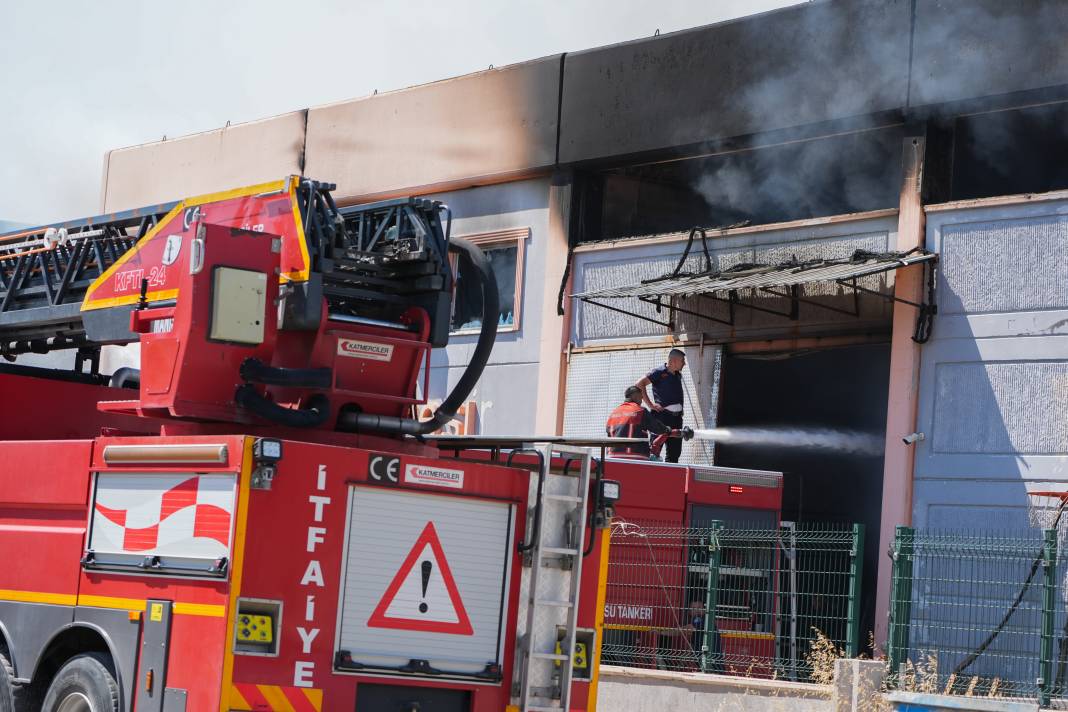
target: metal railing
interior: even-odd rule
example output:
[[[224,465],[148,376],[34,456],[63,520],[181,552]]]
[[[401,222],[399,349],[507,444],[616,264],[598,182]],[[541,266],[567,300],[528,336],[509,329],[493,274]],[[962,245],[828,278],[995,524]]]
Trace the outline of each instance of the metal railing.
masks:
[[[864,539],[863,525],[820,525],[787,523],[771,528],[711,522],[707,527],[682,528],[649,522],[616,522],[610,546],[602,662],[623,666],[706,672],[805,681],[813,679],[813,651],[821,646],[839,655],[857,655],[860,646],[859,611]]]
[[[1047,707],[1054,698],[1068,699],[1068,589],[1063,575],[1068,569],[1063,543],[1055,529],[976,533],[917,530],[900,525],[890,553],[893,559],[889,634],[887,650],[891,683],[903,686],[923,685],[933,691],[981,696],[1030,697]]]

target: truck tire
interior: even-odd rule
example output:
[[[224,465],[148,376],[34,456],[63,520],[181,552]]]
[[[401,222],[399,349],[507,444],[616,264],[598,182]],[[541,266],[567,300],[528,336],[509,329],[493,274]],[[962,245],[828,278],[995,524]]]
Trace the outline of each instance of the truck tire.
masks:
[[[10,663],[3,653],[0,653],[0,712],[15,712],[14,691],[14,676],[13,669]]]
[[[73,658],[63,665],[51,682],[41,710],[45,712],[117,712],[119,697],[118,686],[106,663],[107,657],[97,653],[86,653]]]

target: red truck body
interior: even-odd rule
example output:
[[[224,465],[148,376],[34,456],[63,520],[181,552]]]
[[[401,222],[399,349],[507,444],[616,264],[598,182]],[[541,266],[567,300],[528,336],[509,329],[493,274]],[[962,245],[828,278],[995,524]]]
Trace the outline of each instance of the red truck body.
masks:
[[[446,342],[452,279],[447,253],[455,247],[477,271],[485,259],[475,246],[448,238],[448,209],[432,201],[402,198],[338,212],[325,185],[295,178],[176,203],[166,209],[104,217],[0,239],[3,305],[20,310],[0,331],[3,353],[79,347],[76,370],[61,373],[0,365],[0,388],[12,409],[0,428],[0,710],[164,712],[434,709],[443,712],[499,712],[536,699],[577,711],[594,710],[607,531],[585,523],[600,519],[590,507],[590,453],[580,448],[568,450],[584,463],[578,476],[537,470],[547,492],[532,484],[531,469],[494,461],[445,459],[427,436],[453,415],[443,410],[420,424],[405,415],[425,399],[416,382],[432,348]],[[107,343],[141,343],[141,369],[132,380],[82,373],[81,363],[99,359],[94,333]],[[463,379],[469,393],[494,340],[481,338]],[[35,292],[24,273],[85,291],[81,305],[51,286]],[[568,599],[535,594],[539,577],[549,589],[567,583]],[[492,278],[480,279],[484,303],[494,292]],[[581,590],[580,567],[593,583]]]
[[[606,478],[621,482],[621,498],[615,505],[615,520],[604,608],[604,628],[608,637],[623,640],[636,652],[628,663],[655,667],[658,648],[665,646],[686,650],[685,643],[674,640],[689,623],[688,603],[696,596],[703,603],[707,583],[695,584],[694,574],[703,562],[694,562],[694,547],[703,544],[694,539],[694,530],[710,526],[712,521],[770,529],[779,524],[782,495],[782,475],[777,473],[702,466],[690,466],[610,458],[605,465]],[[754,624],[722,615],[715,620],[724,656],[730,659],[766,661],[773,658],[775,639],[771,628],[753,631]],[[652,539],[642,536],[644,529],[654,534]],[[761,669],[747,668],[749,674],[759,674]]]
[[[151,669],[153,687],[184,698],[187,710],[377,709],[360,703],[387,690],[430,688],[435,696],[454,692],[474,712],[507,708],[513,669],[521,561],[513,544],[523,536],[530,476],[526,470],[485,463],[454,464],[435,457],[435,451],[399,452],[395,441],[381,439],[370,448],[282,439],[283,455],[270,490],[251,490],[253,435],[192,435],[0,442],[0,456],[6,464],[0,475],[0,558],[7,563],[0,592],[0,636],[12,652],[16,678],[32,680],[56,649],[91,636],[114,657],[122,709],[137,709]],[[359,571],[347,570],[346,551],[353,525],[351,498],[361,492],[387,493],[443,511],[446,501],[476,501],[508,510],[508,529],[493,549],[507,552],[499,637],[496,679],[478,680],[472,675],[414,676],[395,671],[349,668],[339,659],[344,575],[359,579]],[[94,542],[94,482],[106,475],[128,475],[146,476],[233,474],[236,484],[228,575],[221,578],[136,571],[86,565],[82,558]],[[276,621],[277,651],[274,655],[233,652],[235,620],[244,599],[278,602],[283,613]],[[371,458],[396,457],[401,471],[418,465],[464,473],[461,487],[375,481]],[[167,604],[170,627],[165,669],[153,668],[139,650],[156,601]],[[225,447],[224,461],[145,464],[164,455],[154,451],[170,446]],[[594,626],[598,565],[588,565],[592,583],[583,597],[584,623]],[[142,448],[141,459],[108,463],[105,454],[115,447]],[[455,580],[462,604],[473,619],[477,603],[462,580]],[[586,709],[592,693],[589,683],[581,684],[571,709]],[[380,582],[402,573],[395,559],[393,571],[380,571],[378,598],[387,594]],[[419,523],[398,535],[415,543],[422,530]],[[39,379],[23,378],[24,393],[37,388]],[[447,537],[439,534],[445,557],[454,556]],[[590,561],[599,563],[603,552],[599,541]],[[427,641],[448,633],[416,632]]]

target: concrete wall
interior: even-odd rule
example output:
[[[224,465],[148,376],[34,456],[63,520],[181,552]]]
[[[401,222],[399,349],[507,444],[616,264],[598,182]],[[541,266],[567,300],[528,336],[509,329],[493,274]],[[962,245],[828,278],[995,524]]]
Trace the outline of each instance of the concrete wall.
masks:
[[[998,107],[1024,105],[1036,100],[1028,91],[1054,88],[1063,96],[1068,79],[1068,57],[1060,42],[1068,28],[1068,5],[1052,0],[967,0],[823,0],[733,21],[524,63],[171,140],[112,151],[106,162],[103,207],[109,212],[299,173],[339,183],[339,201],[346,203],[386,194],[448,190],[535,174],[560,163],[613,160],[667,150],[680,156],[706,150],[709,143],[760,134],[766,141],[803,126],[805,134],[820,135],[850,127],[897,122],[914,107],[937,111],[940,104],[996,96]]]
[[[847,2],[810,3],[770,13],[568,55],[565,64],[562,111],[561,160],[567,162],[630,154],[886,111],[904,106],[907,100],[910,6],[908,0],[851,0]]]
[[[335,197],[341,203],[369,196],[468,185],[532,172],[555,164],[560,57],[556,56],[417,87],[311,109],[308,118],[306,175],[339,184]]]
[[[927,437],[916,446],[913,521],[915,527],[970,528],[981,521],[986,528],[1026,528],[1027,490],[1062,490],[1068,473],[1068,194],[1057,199],[1005,204],[1001,200],[927,211],[927,247],[941,252],[937,299],[939,308],[932,340],[923,347],[920,379],[918,428]]]
[[[1068,33],[1068,4],[1054,0],[966,0],[918,0],[916,8],[912,71],[910,79],[910,105],[916,107],[1068,84],[1068,59],[1061,39]]]
[[[522,275],[523,285],[519,330],[499,333],[489,364],[470,398],[478,403],[482,434],[530,434],[536,430],[536,404],[543,386],[538,379],[542,304],[547,295],[554,299],[556,286],[540,278],[545,273],[549,234],[549,179],[536,179],[519,182],[440,194],[434,197],[445,201],[452,209],[454,218],[452,234],[459,237],[512,228],[529,228]],[[461,375],[477,340],[477,334],[451,336],[449,346],[432,352],[430,399],[443,399]],[[554,382],[545,397],[554,397],[557,389]]]
[[[890,213],[857,220],[813,220],[797,226],[734,230],[723,236],[710,236],[709,246],[714,268],[724,269],[741,262],[775,264],[792,258],[847,257],[857,249],[885,252],[896,244],[896,218]],[[711,340],[780,338],[887,329],[891,305],[877,297],[860,298],[861,319],[802,303],[798,321],[737,307],[734,328],[683,314],[679,317],[677,331],[695,338],[703,332]],[[685,235],[669,235],[647,240],[606,243],[581,247],[575,252],[573,293],[629,284],[662,275],[673,270],[685,248]],[[576,346],[663,340],[668,334],[666,327],[591,305],[575,302],[571,338]],[[842,308],[852,308],[854,298],[843,289],[831,284],[807,285],[802,296]],[[666,313],[657,315],[654,307],[630,298],[604,302],[655,319],[666,320]],[[768,295],[742,295],[743,300],[777,311],[789,311],[788,300]],[[691,299],[684,308],[725,319],[730,315],[725,306]],[[860,283],[870,289],[887,289],[894,279],[890,272],[887,276],[864,278]],[[699,240],[691,250],[686,268],[698,270],[705,268]]]
[[[114,150],[107,155],[102,193],[102,212],[106,213],[136,208],[263,182],[278,180],[301,171],[305,119],[304,112],[295,112],[271,118],[170,140]]]
[[[601,665],[596,709],[600,712],[663,712],[667,710],[685,710],[689,712],[720,712],[727,710],[782,712],[822,712],[836,709],[833,687],[717,675],[623,668]]]

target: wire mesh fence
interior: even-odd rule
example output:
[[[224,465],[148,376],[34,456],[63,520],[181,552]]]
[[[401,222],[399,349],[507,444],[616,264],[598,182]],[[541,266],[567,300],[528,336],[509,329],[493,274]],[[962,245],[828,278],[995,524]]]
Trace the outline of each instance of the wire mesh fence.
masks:
[[[686,528],[649,522],[625,522],[615,524],[610,547],[602,662],[624,666],[718,673],[805,681],[813,678],[812,644],[855,656],[859,648],[859,612],[863,530],[861,525],[795,525],[787,522],[776,528],[714,523],[709,526]]]
[[[890,603],[890,625],[887,653],[892,685],[925,687],[932,691],[980,696],[1036,698],[1044,707],[1058,700],[1062,709],[1068,701],[1068,589],[1064,577],[1068,569],[1065,543],[1054,529],[1013,532],[968,533],[918,530],[898,526],[891,554],[894,559]]]

